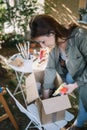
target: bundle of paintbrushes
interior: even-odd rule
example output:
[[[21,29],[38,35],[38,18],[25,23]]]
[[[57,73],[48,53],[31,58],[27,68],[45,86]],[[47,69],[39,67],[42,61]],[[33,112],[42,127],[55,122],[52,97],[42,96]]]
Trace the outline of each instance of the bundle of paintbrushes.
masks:
[[[29,49],[30,43],[29,42],[26,42],[22,43],[16,44],[16,46],[18,50],[21,54],[24,59],[30,59],[30,54]]]

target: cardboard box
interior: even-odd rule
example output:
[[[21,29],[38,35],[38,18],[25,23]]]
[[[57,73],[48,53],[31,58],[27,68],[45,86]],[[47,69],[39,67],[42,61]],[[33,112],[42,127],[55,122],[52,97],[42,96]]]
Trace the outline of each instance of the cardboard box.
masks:
[[[36,72],[29,75],[26,79],[26,86],[27,92],[26,90],[27,98],[27,102],[30,103],[34,101],[35,101],[36,105],[37,105],[40,117],[42,124],[50,123],[53,122],[64,119],[65,115],[65,110],[71,107],[71,104],[67,95],[54,97],[47,99],[41,100],[38,94],[36,83],[37,82],[43,83],[43,80],[44,72],[42,71],[38,72]],[[62,81],[59,75],[57,74],[54,84],[58,87],[62,82]]]
[[[53,122],[61,120],[65,118],[65,111],[66,109],[71,107],[71,104],[70,103],[67,95],[63,96],[55,97],[43,100],[40,100],[40,98],[36,100],[36,104],[38,108],[40,117],[42,124],[50,123]]]

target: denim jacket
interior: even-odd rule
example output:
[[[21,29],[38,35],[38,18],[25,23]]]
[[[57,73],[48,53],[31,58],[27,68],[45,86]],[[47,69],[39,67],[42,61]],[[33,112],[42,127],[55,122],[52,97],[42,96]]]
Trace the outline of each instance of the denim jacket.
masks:
[[[87,111],[87,98],[86,100],[87,96],[87,30],[85,29],[83,29],[78,27],[72,32],[71,37],[67,42],[67,46],[65,51],[66,51],[67,60],[66,65],[67,68],[69,73],[70,73],[72,77],[77,83],[79,87],[79,95],[82,100],[83,103]],[[63,72],[59,61],[59,49],[57,45],[49,54],[49,57],[45,72],[44,83],[44,89],[53,88],[54,86],[54,80],[56,76],[56,71],[60,75],[63,80],[65,75]]]

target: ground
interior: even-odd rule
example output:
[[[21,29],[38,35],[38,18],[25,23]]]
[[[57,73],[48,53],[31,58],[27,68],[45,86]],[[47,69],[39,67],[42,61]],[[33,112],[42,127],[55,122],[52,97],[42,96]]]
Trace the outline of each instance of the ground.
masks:
[[[46,13],[51,15],[55,17],[60,23],[66,24],[70,22],[71,21],[77,22],[78,18],[79,20],[78,10],[79,0],[45,0],[45,5]],[[12,100],[9,96],[10,95],[6,94],[5,97],[6,100],[16,120],[20,128],[20,130],[24,130],[25,127],[28,121],[27,117],[21,113],[19,111]],[[15,83],[17,83],[13,81],[15,81],[15,76],[13,71],[12,73],[11,69],[10,71],[8,67],[9,66],[3,65],[2,72],[0,72],[0,82],[1,86],[6,86],[6,85],[10,86],[10,88],[13,92],[13,85],[15,88]],[[7,59],[14,54],[17,53],[17,49],[16,48],[4,47],[0,50],[0,55],[1,55],[0,59],[5,59],[3,58]],[[14,128],[12,124],[9,120],[10,119],[7,119],[1,122],[0,123],[0,130],[14,130]],[[71,97],[70,98],[72,105],[72,109],[68,109],[75,115],[75,118],[77,114],[78,104],[77,105],[78,100]],[[4,111],[2,106],[0,103],[0,116]],[[67,127],[71,125],[73,121],[71,122],[67,125]],[[77,95],[77,91],[76,94],[77,98],[78,97]],[[85,26],[84,24],[83,26]],[[4,69],[5,68],[7,69]]]

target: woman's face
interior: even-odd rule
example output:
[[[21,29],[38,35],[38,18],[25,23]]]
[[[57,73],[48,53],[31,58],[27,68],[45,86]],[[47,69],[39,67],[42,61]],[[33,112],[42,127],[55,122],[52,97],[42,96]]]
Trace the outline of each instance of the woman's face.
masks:
[[[52,48],[51,47],[55,46],[55,35],[50,33],[51,34],[47,35],[40,36],[36,38],[34,38],[34,41],[38,42],[41,46],[41,47],[45,48],[46,47]]]

